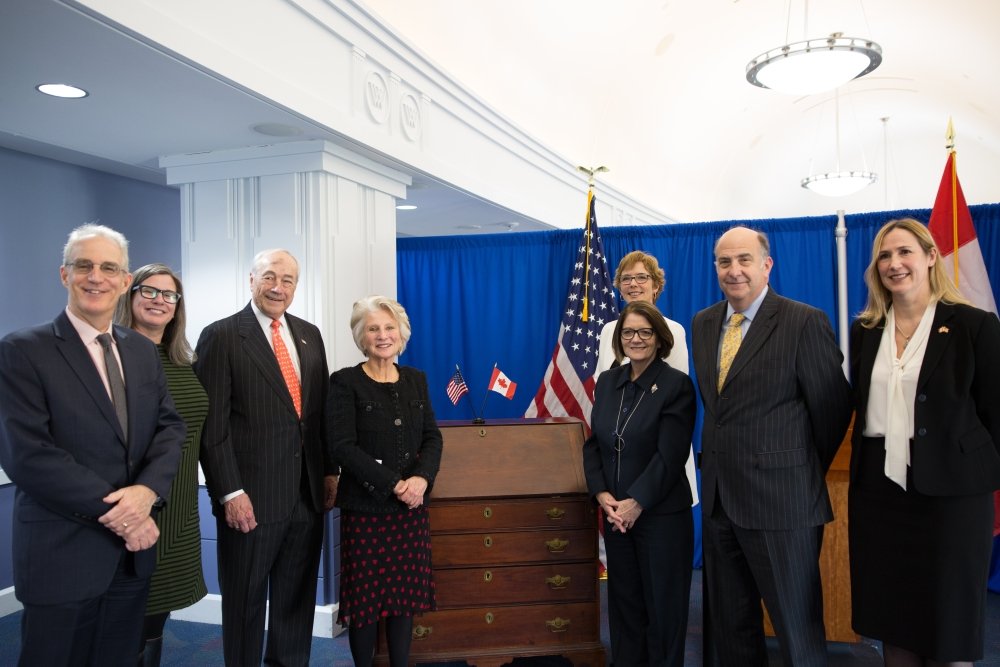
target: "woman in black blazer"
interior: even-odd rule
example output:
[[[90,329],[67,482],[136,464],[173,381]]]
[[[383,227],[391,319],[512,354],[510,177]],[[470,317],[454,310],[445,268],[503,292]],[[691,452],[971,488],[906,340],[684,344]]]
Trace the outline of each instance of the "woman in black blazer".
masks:
[[[333,373],[327,408],[328,443],[342,472],[335,502],[341,510],[341,556],[340,622],[349,626],[349,642],[355,666],[372,665],[379,620],[384,620],[390,666],[407,666],[413,616],[435,609],[429,518],[425,502],[438,471],[442,452],[442,437],[432,409],[424,372],[394,363],[403,351],[411,333],[408,316],[399,302],[382,296],[369,296],[355,303],[350,322],[356,345],[367,356],[366,362]]]
[[[1000,322],[996,315],[970,306],[947,275],[931,234],[921,222],[907,218],[888,222],[877,234],[866,275],[868,302],[851,331],[851,365],[856,410],[849,496],[849,523],[853,626],[859,634],[883,640],[885,665],[969,664],[983,656],[985,595],[992,541],[993,511],[992,491],[1000,486],[1000,404],[994,391],[1000,372]]]
[[[608,609],[612,652],[615,665],[683,665],[693,553],[692,497],[685,470],[695,418],[695,392],[688,376],[664,363],[674,342],[661,312],[651,303],[636,300],[625,306],[614,330],[613,350],[619,361],[627,356],[631,362],[605,372],[598,378],[591,421],[592,431],[583,448],[585,471],[589,492],[602,507],[609,523],[605,538],[610,575],[608,581]]]

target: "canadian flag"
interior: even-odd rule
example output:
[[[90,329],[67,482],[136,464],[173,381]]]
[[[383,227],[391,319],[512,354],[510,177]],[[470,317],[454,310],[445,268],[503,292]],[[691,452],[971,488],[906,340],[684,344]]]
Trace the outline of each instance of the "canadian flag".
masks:
[[[955,165],[955,151],[949,154],[929,223],[929,229],[941,253],[945,270],[952,278],[963,295],[979,308],[996,313],[997,308],[970,212],[957,176]]]
[[[509,399],[513,399],[517,384],[509,379],[499,368],[495,366],[490,381],[489,389],[502,395]]]
[[[931,233],[940,251],[946,273],[952,278],[962,294],[978,308],[997,313],[997,308],[970,212],[958,179],[955,162],[956,154],[950,151],[928,225]],[[994,536],[1000,535],[1000,490],[994,494],[995,511]]]

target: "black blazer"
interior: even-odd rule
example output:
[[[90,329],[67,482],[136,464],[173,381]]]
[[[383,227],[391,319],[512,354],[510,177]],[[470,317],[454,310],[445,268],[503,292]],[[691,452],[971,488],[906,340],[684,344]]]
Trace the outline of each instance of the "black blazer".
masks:
[[[342,469],[337,498],[337,506],[346,509],[379,513],[398,511],[406,507],[392,492],[399,480],[417,475],[429,481],[425,499],[429,495],[439,468],[442,452],[442,437],[430,402],[425,374],[413,367],[397,366],[400,381],[391,384],[371,381],[360,364],[337,371],[331,376],[327,418],[332,456]]]
[[[826,314],[816,308],[782,297],[769,289],[736,355],[721,392],[717,390],[719,342],[727,306],[724,300],[696,314],[691,327],[694,363],[705,411],[702,438],[702,512],[712,514],[717,492],[721,494],[728,516],[742,528],[780,530],[820,525],[832,519],[832,510],[824,477],[845,434],[851,414],[850,388],[841,366],[843,359]]]
[[[634,498],[646,512],[664,514],[691,509],[692,497],[685,470],[696,414],[694,386],[689,377],[656,358],[636,381],[639,389],[645,392],[623,434],[626,445],[621,457],[620,476],[616,483],[615,440],[614,435],[622,391],[630,377],[631,365],[623,365],[604,372],[598,378],[591,418],[592,432],[583,445],[584,470],[591,497],[606,490],[619,500]]]
[[[101,499],[114,490],[141,483],[166,499],[180,460],[186,427],[174,407],[154,344],[140,334],[124,327],[113,327],[126,387],[129,432],[127,442],[95,364],[65,312],[50,323],[10,334],[0,344],[0,462],[16,486],[13,514],[12,546],[15,592],[21,602],[40,605],[57,604],[96,597],[107,591],[126,546],[123,540],[97,521],[110,507]],[[150,576],[156,563],[156,548],[135,552],[135,569],[140,576]]]
[[[325,408],[328,370],[323,342],[318,327],[287,313],[285,317],[299,357],[301,376],[302,417],[298,416],[272,349],[249,303],[244,309],[205,328],[198,341],[195,371],[209,397],[209,410],[203,431],[200,457],[214,514],[224,517],[224,509],[219,501],[226,495],[242,488],[248,494],[258,523],[286,520],[300,494],[304,458],[313,510],[323,512],[325,474],[336,474],[336,468],[325,456]]]
[[[914,489],[926,495],[964,495],[989,492],[1000,487],[1000,403],[996,383],[1000,382],[1000,321],[994,314],[969,306],[938,303],[919,375],[914,410],[914,436],[911,448],[911,470]],[[872,370],[885,325],[884,321],[870,330],[855,321],[851,331],[851,372],[856,410],[850,479],[855,479],[861,448],[859,441],[864,431]]]

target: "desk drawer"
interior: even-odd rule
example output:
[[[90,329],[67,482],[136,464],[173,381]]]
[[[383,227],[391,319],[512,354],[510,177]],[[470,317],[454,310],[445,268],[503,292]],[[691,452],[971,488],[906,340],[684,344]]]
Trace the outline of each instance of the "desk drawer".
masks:
[[[455,534],[439,534],[432,532],[432,559],[435,569],[451,566],[496,565],[520,563],[569,561],[595,559],[597,549],[596,528],[571,530],[548,530]]]
[[[473,652],[515,646],[570,646],[588,641],[599,635],[599,611],[593,603],[530,605],[515,607],[483,607],[471,609],[436,611],[414,618],[411,657],[442,650],[453,651],[463,650]]]
[[[431,503],[429,507],[431,528],[436,532],[485,531],[504,529],[551,528],[565,528],[588,527],[596,525],[596,512],[593,505],[584,497],[572,498],[548,498],[513,500],[486,500],[441,504]]]
[[[522,566],[465,568],[457,569],[436,569],[434,573],[437,604],[440,609],[490,605],[579,601],[592,601],[596,599],[596,565],[592,562]]]

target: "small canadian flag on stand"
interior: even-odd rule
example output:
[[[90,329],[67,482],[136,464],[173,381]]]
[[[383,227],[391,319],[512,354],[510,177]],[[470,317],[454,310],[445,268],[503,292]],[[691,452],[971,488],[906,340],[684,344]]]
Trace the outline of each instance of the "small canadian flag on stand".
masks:
[[[513,399],[517,384],[509,379],[499,368],[495,366],[490,381],[489,390],[499,393],[508,399]]]

